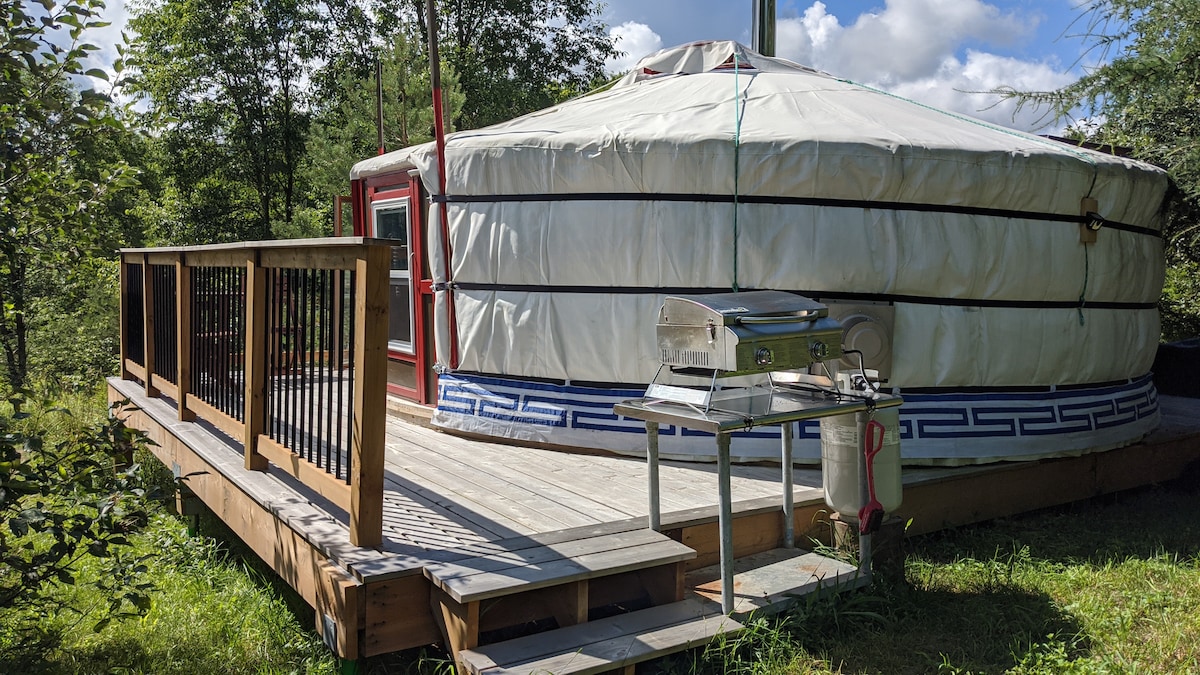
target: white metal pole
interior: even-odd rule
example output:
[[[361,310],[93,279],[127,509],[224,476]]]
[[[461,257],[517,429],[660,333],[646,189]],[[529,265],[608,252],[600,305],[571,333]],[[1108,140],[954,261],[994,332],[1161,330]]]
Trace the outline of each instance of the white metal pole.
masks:
[[[792,422],[786,422],[780,426],[782,449],[781,467],[783,490],[783,507],[784,547],[790,549],[795,547],[794,534],[793,475],[793,443]]]
[[[734,610],[734,591],[732,517],[730,438],[730,434],[726,432],[717,432],[719,498],[720,499],[719,512],[721,587],[721,601],[723,613],[728,614]]]
[[[646,421],[647,443],[648,485],[649,509],[649,528],[661,532],[660,492],[659,481],[659,426],[657,422],[651,421]]]

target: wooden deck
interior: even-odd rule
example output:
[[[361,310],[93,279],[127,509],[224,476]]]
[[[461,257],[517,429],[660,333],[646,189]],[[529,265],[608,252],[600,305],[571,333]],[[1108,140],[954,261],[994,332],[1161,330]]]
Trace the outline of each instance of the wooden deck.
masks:
[[[168,467],[189,478],[189,487],[317,610],[318,628],[341,657],[356,658],[447,640],[446,623],[437,618],[436,572],[462,561],[538,547],[549,547],[646,528],[648,508],[645,462],[634,458],[560,452],[464,439],[390,417],[387,424],[382,546],[367,549],[349,545],[348,514],[274,465],[264,472],[246,470],[241,443],[202,421],[182,423],[169,399],[147,397],[144,388],[135,382],[110,379],[110,399],[129,398],[141,410],[127,415],[131,425],[146,430],[159,445],[154,452]],[[910,532],[924,532],[1085,498],[1179,476],[1187,465],[1200,459],[1200,401],[1162,397],[1163,427],[1145,442],[1128,448],[1072,458],[1018,464],[905,470],[905,502],[897,518],[913,520]],[[661,475],[664,534],[696,552],[691,560],[669,562],[685,571],[699,570],[717,561],[715,466],[663,461]],[[779,466],[738,466],[734,468],[735,549],[740,557],[778,548],[782,537]],[[809,534],[828,535],[819,468],[794,471],[797,542]],[[620,571],[608,581],[594,583],[577,614],[584,618],[606,602],[622,601],[625,586],[656,577],[642,570],[636,579]],[[682,585],[682,574],[664,574],[662,583]],[[489,618],[476,618],[475,634],[488,630]]]

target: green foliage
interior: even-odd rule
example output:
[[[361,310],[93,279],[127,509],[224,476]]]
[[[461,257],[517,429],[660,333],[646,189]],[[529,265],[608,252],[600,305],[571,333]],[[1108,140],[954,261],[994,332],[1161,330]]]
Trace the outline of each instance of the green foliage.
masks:
[[[160,234],[168,242],[189,244],[271,238],[275,225],[291,226],[303,191],[297,181],[309,122],[303,83],[311,75],[322,38],[322,26],[317,4],[308,0],[152,0],[134,7],[129,26],[140,35],[131,50],[138,72],[132,83],[136,91],[147,96],[162,127],[163,169],[183,205]]]
[[[377,106],[374,74],[357,78],[349,73],[342,76],[339,89],[341,100],[326,110],[314,127],[304,171],[313,187],[315,201],[331,208],[333,195],[347,193],[349,172],[353,164],[377,152]],[[394,150],[433,140],[433,120],[432,96],[427,57],[418,36],[401,33],[394,38],[393,45],[382,60],[384,143],[385,149]],[[461,110],[464,100],[454,68],[446,65],[442,70],[443,104],[447,119],[453,119]],[[451,124],[446,126],[447,132],[454,130]]]
[[[605,80],[603,67],[605,59],[618,53],[607,33],[607,26],[598,18],[602,6],[593,0],[507,0],[498,2],[443,0],[438,3],[446,61],[457,70],[466,101],[457,121],[459,128],[476,128],[501,121],[555,104],[567,97],[588,91]]]
[[[1172,342],[1200,335],[1200,285],[1200,264],[1194,260],[1178,259],[1167,267],[1162,299],[1159,306],[1162,323],[1162,334],[1164,342]]]
[[[436,5],[439,21],[439,50],[444,65],[456,71],[465,100],[453,123],[460,129],[472,129],[500,122],[556,103],[589,90],[606,79],[602,70],[606,59],[617,52],[600,17],[604,6],[595,0],[437,0]],[[339,43],[348,47],[328,56],[329,69],[317,78],[323,96],[339,96],[337,88],[346,72],[357,78],[370,77],[378,50],[367,45],[393,46],[397,35],[403,35],[422,53],[422,72],[427,72],[425,0],[406,0],[402,2],[333,0],[325,2],[334,23],[330,28]]]
[[[0,417],[0,550],[0,608],[28,610],[44,608],[48,589],[58,584],[75,585],[78,566],[86,557],[106,561],[106,573],[92,584],[104,594],[108,607],[96,628],[101,629],[111,618],[145,613],[149,608],[148,584],[140,577],[145,570],[145,556],[128,557],[129,535],[145,524],[148,507],[137,464],[114,470],[148,442],[144,435],[125,426],[115,415],[69,432],[64,439],[47,443],[44,431],[29,423],[25,400],[13,399],[11,416]],[[69,415],[68,411],[41,404],[47,415]]]
[[[103,226],[112,196],[135,183],[134,173],[125,162],[88,151],[125,132],[122,123],[113,110],[108,97],[92,89],[78,90],[71,79],[85,76],[107,78],[105,72],[85,67],[87,56],[97,48],[84,40],[86,31],[106,25],[97,18],[104,7],[102,0],[64,0],[59,4],[46,0],[33,7],[24,2],[0,3],[4,29],[0,36],[0,64],[4,64],[0,85],[0,216],[0,347],[9,384],[18,390],[27,383],[29,314],[38,296],[31,287],[31,276],[37,268],[62,268],[102,249],[108,241]]]
[[[32,285],[37,289],[36,297],[31,303],[29,327],[29,362],[34,384],[76,391],[91,391],[106,377],[116,371],[119,350],[118,305],[119,278],[117,261],[90,257],[66,269],[38,269],[31,274]]]

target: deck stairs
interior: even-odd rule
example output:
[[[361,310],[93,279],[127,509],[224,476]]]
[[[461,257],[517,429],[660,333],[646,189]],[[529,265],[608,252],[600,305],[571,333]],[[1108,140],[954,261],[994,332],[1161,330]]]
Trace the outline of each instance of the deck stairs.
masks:
[[[696,551],[656,531],[637,528],[541,544],[531,540],[526,546],[481,547],[476,555],[427,566],[423,572],[433,586],[432,605],[461,675],[631,673],[637,663],[706,644],[716,636],[741,631],[740,619],[754,612],[778,612],[789,608],[799,596],[827,589],[844,589],[858,585],[857,570],[852,566],[797,549],[777,549],[739,559],[735,566],[736,604],[731,616],[721,612],[719,571],[716,565],[685,572],[685,564],[696,557]]]

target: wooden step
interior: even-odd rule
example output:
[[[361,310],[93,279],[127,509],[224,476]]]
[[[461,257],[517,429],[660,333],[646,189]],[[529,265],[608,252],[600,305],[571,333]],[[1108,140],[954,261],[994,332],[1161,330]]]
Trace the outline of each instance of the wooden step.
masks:
[[[718,635],[742,630],[742,624],[721,614],[720,604],[699,597],[686,600],[476,648],[460,651],[458,661],[472,675],[528,675],[532,673],[551,673],[558,675],[598,673],[626,666],[706,644]]]
[[[863,586],[869,580],[860,576],[855,566],[825,556],[799,549],[786,549],[780,548],[734,560],[734,608],[730,615],[742,618],[752,612],[775,613],[786,611],[801,597],[815,593],[845,591]],[[698,596],[718,602],[721,598],[720,566],[715,565],[688,572],[685,578],[685,586]]]
[[[429,565],[424,570],[425,577],[459,603],[470,603],[516,593],[688,560],[697,556],[694,550],[659,533],[648,529],[639,529],[546,545],[533,544],[525,548]]]

